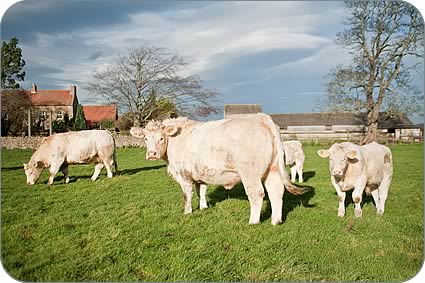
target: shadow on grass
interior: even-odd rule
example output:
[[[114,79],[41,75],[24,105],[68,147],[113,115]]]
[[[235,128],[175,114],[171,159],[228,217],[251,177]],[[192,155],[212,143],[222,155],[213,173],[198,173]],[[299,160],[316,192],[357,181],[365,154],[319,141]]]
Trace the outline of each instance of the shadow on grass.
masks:
[[[310,178],[314,177],[316,173],[314,172],[316,171],[306,171],[308,172],[303,172],[303,176],[304,182],[308,181]]]
[[[6,167],[2,167],[1,170],[4,171],[11,171],[16,170],[23,169],[23,164],[22,166]]]
[[[310,199],[315,195],[315,189],[310,186],[306,186],[296,185],[299,187],[304,189],[305,193],[301,195],[293,195],[286,191],[285,191],[283,199],[282,221],[285,222],[287,215],[297,207],[302,205],[304,207],[314,207],[315,205],[309,203]],[[213,207],[218,203],[225,200],[230,198],[235,199],[248,200],[247,196],[244,189],[243,185],[240,183],[231,190],[225,190],[223,186],[218,187],[215,191],[208,195],[209,201],[209,206]],[[270,202],[268,198],[266,198],[266,206],[261,215],[260,218],[261,221],[265,221],[271,217],[271,206]]]
[[[129,169],[119,170],[118,175],[131,175],[136,174],[142,171],[153,170],[159,169],[167,166],[164,164],[160,165],[145,167]]]

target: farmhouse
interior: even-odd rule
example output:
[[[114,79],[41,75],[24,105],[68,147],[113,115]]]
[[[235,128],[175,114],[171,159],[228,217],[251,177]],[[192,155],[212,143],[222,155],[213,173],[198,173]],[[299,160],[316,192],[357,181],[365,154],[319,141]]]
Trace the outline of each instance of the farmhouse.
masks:
[[[349,112],[343,113],[329,113],[301,113],[279,114],[270,114],[274,122],[279,126],[282,138],[286,140],[320,141],[321,140],[341,141],[345,140],[349,141],[358,142],[362,140],[366,135],[367,131],[367,113],[353,113]],[[413,125],[406,115],[393,116],[383,112],[379,114],[378,129],[378,140],[420,140],[423,136],[423,125]],[[261,111],[261,105],[243,104],[229,104],[224,106],[224,112],[225,118],[257,113]]]
[[[48,126],[44,123],[48,118],[48,117],[52,116],[52,120],[63,120],[66,114],[69,118],[69,119],[73,118],[75,115],[78,103],[77,93],[77,89],[75,85],[71,85],[68,90],[38,90],[37,85],[32,83],[32,87],[29,93],[32,104],[32,117],[36,123],[40,123],[44,126]]]
[[[92,129],[93,128],[105,127],[106,124],[111,124],[110,126],[115,127],[115,124],[118,119],[118,113],[116,104],[112,104],[110,105],[83,105],[83,109],[88,128]],[[104,124],[102,127],[102,123]]]

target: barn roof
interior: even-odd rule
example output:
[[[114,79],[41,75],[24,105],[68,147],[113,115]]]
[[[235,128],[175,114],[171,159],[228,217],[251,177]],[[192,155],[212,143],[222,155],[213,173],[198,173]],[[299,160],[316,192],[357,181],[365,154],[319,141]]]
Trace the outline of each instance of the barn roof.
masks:
[[[224,115],[226,116],[230,115],[249,114],[259,113],[262,112],[262,108],[260,104],[225,104],[224,107]]]
[[[96,123],[105,120],[115,121],[117,118],[117,107],[114,103],[110,105],[82,105],[86,121],[90,123]]]
[[[305,113],[283,114],[272,114],[270,115],[276,124],[281,127],[288,126],[312,126],[335,125],[367,125],[367,113],[354,113],[348,112],[342,113],[326,112],[324,113]],[[412,128],[413,126],[412,122],[408,119],[406,115],[394,116],[388,114],[384,112],[381,112],[378,120],[378,128]]]

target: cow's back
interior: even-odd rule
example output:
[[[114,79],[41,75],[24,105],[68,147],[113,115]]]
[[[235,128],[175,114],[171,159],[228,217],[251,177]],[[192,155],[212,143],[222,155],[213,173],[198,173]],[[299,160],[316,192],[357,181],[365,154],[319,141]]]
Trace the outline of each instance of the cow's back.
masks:
[[[194,179],[201,178],[201,175],[213,175],[214,172],[221,172],[225,174],[233,172],[237,172],[240,167],[251,167],[263,173],[267,170],[272,159],[276,156],[273,135],[266,120],[268,116],[259,114],[245,117],[220,120],[197,124],[191,128],[183,131],[182,134],[169,141],[169,145],[167,151],[171,167],[181,167],[176,170],[183,169],[191,173]],[[210,179],[208,183],[214,183]]]

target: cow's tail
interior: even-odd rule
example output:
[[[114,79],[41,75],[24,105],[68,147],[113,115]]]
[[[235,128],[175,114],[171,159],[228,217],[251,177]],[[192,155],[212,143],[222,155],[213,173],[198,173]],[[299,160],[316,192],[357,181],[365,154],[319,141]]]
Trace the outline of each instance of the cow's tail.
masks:
[[[273,121],[271,117],[265,114],[262,114],[267,116],[267,119],[266,119],[274,137],[275,147],[277,151],[278,164],[284,186],[287,191],[294,195],[299,195],[303,194],[307,191],[306,190],[299,187],[298,187],[292,183],[291,182],[288,174],[285,168],[284,161],[284,153],[282,141],[280,136],[280,132],[278,127]]]
[[[114,137],[112,133],[108,130],[106,130],[110,135],[112,139],[113,143],[113,154],[112,158],[113,156],[114,171],[115,175],[118,175],[119,174],[118,167],[117,159],[116,154],[116,142]]]

